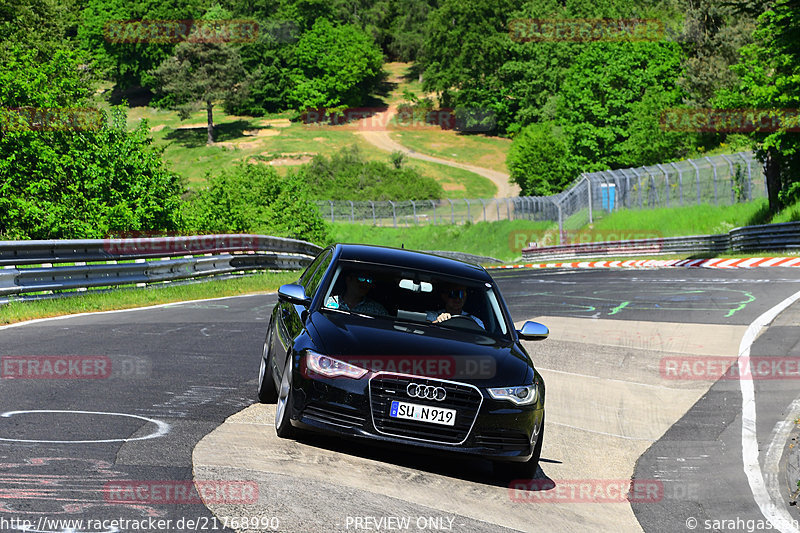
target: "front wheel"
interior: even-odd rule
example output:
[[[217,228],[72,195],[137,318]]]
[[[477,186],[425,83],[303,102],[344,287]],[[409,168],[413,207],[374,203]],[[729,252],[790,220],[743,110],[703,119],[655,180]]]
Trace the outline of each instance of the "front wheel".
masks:
[[[261,403],[275,403],[278,397],[278,395],[273,376],[272,369],[272,356],[269,347],[271,339],[271,332],[265,342],[262,354],[259,372],[258,391],[258,398]]]
[[[282,377],[277,399],[275,426],[278,437],[283,438],[290,438],[294,436],[295,430],[290,421],[289,413],[292,397],[292,355],[288,354],[286,363]]]

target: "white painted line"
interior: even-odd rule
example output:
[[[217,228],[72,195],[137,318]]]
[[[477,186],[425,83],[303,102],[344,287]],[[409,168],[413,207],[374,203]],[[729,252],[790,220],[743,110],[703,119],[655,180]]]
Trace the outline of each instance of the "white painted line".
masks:
[[[633,437],[611,433],[610,433],[588,429],[584,427],[579,427],[567,424],[551,421],[549,420],[545,423],[548,425],[556,425],[570,428],[580,430],[581,432],[585,432],[629,440],[652,442],[656,442],[658,441],[653,439],[647,438]]]
[[[799,291],[764,313],[748,326],[740,344],[739,352],[740,386],[742,393],[742,448],[743,468],[755,500],[765,518],[777,529],[783,533],[800,533],[794,525],[793,519],[784,506],[782,499],[774,501],[766,486],[759,460],[759,451],[756,430],[756,408],[754,386],[754,381],[746,371],[750,365],[750,349],[760,330],[774,320],[781,312],[800,299]]]
[[[34,413],[56,413],[98,415],[136,418],[157,425],[157,430],[149,434],[142,437],[136,437],[117,439],[83,440],[42,440],[26,439],[4,438],[0,437],[0,441],[13,442],[38,443],[75,444],[124,442],[153,439],[166,435],[170,430],[170,425],[162,421],[131,414],[124,413],[104,412],[73,410],[19,410],[0,413],[0,417],[9,418],[16,415]]]
[[[258,296],[262,296],[266,294],[275,294],[273,293],[252,293],[254,294],[239,295],[219,297],[203,299],[171,302],[149,306],[117,310],[100,311],[96,311],[80,313],[43,318],[29,320],[0,326],[0,331],[7,329],[46,321],[57,320],[61,320],[92,315],[108,314],[148,310],[180,305],[185,304],[220,300],[234,298],[238,298]]]
[[[593,380],[599,380],[608,381],[651,388],[654,388],[672,391],[681,390],[681,389],[674,388],[661,385],[656,385],[618,379],[612,378],[600,377],[596,375],[589,375],[565,371],[550,369],[536,366],[536,370],[547,372],[574,376],[586,378]]]

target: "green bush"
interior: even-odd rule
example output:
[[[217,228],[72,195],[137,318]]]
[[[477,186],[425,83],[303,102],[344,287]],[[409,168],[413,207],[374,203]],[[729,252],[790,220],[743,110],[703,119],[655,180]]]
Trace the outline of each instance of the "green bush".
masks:
[[[199,191],[184,204],[184,231],[197,234],[210,233],[253,233],[295,238],[322,244],[329,242],[328,229],[315,205],[311,202],[305,185],[295,177],[281,178],[272,167],[242,163],[231,170],[208,178],[208,185]]]
[[[560,192],[580,174],[580,167],[570,152],[570,143],[560,128],[550,123],[535,123],[523,129],[515,137],[507,157],[507,165],[510,171],[512,181],[520,185],[522,195],[544,196]]]
[[[391,156],[391,164],[378,161],[366,161],[356,145],[344,148],[329,158],[321,155],[315,156],[313,160],[298,171],[297,176],[313,194],[314,198],[320,200],[415,200],[440,199],[445,195],[441,185],[432,178],[422,175],[416,170],[406,166],[395,156]]]

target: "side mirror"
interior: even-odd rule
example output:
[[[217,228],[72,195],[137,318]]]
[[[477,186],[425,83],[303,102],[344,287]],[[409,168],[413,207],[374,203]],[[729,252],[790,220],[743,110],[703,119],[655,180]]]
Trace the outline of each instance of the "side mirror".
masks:
[[[284,284],[278,290],[279,299],[296,305],[309,306],[311,302],[311,300],[306,294],[303,286],[298,284]]]
[[[532,321],[526,321],[518,332],[519,335],[522,339],[534,341],[543,340],[547,338],[549,334],[549,329],[544,325],[540,323]]]

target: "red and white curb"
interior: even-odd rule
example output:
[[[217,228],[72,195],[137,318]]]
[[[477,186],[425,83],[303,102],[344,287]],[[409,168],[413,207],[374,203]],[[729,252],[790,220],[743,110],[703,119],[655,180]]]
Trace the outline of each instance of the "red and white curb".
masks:
[[[487,267],[487,269],[551,268],[653,268],[676,267],[715,268],[743,268],[766,267],[800,267],[800,257],[777,257],[765,258],[757,257],[755,258],[743,258],[735,259],[723,258],[701,259],[663,260],[596,261],[590,262],[530,263]]]

